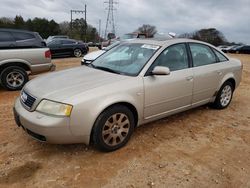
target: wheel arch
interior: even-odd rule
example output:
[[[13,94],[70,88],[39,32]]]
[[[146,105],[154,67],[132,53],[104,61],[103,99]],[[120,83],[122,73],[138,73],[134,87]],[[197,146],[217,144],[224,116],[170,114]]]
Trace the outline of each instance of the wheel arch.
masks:
[[[22,68],[26,71],[31,71],[30,67],[27,63],[21,62],[16,62],[12,61],[14,62],[6,62],[1,64],[0,67],[0,75],[4,69],[11,66],[21,67]]]
[[[220,83],[219,87],[218,87],[217,91],[219,91],[223,84],[228,81],[232,83],[234,91],[236,87],[236,79],[235,79],[233,74],[229,74],[225,76]]]
[[[103,112],[109,108],[110,108],[117,105],[121,105],[126,107],[130,110],[131,110],[132,113],[134,117],[135,128],[137,126],[139,117],[138,111],[135,106],[131,103],[130,102],[120,101],[121,102],[116,102],[112,104],[108,105],[101,110],[97,117],[95,121],[96,122],[98,118]],[[91,129],[90,139],[89,143],[92,143],[93,141],[93,132],[95,123],[94,123]]]

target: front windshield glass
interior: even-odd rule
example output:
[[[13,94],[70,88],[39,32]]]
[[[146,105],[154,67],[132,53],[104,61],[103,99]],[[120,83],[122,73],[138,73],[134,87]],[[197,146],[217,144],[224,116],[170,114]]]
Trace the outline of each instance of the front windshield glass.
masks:
[[[107,52],[94,61],[91,66],[95,68],[119,74],[122,74],[134,76],[138,75],[141,70],[148,61],[159,48],[161,46],[145,44],[137,43],[124,43]]]
[[[105,51],[108,51],[116,46],[118,46],[120,43],[120,41],[118,41],[114,43],[105,48]]]

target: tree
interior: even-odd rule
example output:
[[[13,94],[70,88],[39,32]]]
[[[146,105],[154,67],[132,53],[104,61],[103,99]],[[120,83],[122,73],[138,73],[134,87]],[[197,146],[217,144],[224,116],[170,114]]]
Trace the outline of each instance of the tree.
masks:
[[[59,24],[59,26],[60,30],[62,35],[70,35],[70,23],[66,21],[62,22]]]
[[[14,27],[20,29],[24,29],[25,27],[25,22],[22,16],[18,16],[18,14],[14,19]]]
[[[154,36],[157,32],[156,27],[148,24],[143,24],[142,26],[137,29],[137,32],[143,33],[147,35],[148,39],[149,38],[155,37]]]
[[[53,20],[48,20],[44,18],[39,18],[29,19],[26,21],[20,16],[17,15],[15,18],[8,18],[4,17],[0,18],[0,28],[6,28],[25,29],[31,31],[37,32],[42,36],[40,37],[47,38],[48,36],[55,35],[67,35],[74,39],[84,40],[96,42],[99,38],[96,28],[92,26],[87,24],[87,23],[83,18],[74,20],[72,24],[72,29],[71,31],[71,26],[69,22],[63,22],[59,24]]]
[[[184,38],[189,38],[206,42],[214,45],[217,46],[228,43],[225,37],[222,32],[214,28],[210,28],[208,29],[202,29],[197,31],[193,33],[185,33],[179,36],[179,37]]]

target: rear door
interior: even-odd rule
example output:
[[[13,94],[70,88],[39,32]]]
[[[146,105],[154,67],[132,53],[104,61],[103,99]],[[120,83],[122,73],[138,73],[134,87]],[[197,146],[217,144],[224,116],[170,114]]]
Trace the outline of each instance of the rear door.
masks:
[[[63,53],[61,47],[62,47],[61,40],[53,40],[47,44],[50,49],[51,52],[53,56],[62,55]]]
[[[203,44],[197,43],[189,43],[193,63],[194,81],[193,95],[192,104],[193,106],[197,106],[208,103],[211,99],[215,95],[218,88],[218,86],[225,73],[225,66],[223,63],[219,63],[217,57],[213,51],[209,46]]]
[[[0,31],[0,49],[4,49],[15,48],[16,44],[16,42],[13,36],[10,32],[6,31]]]
[[[144,107],[144,118],[147,119],[162,117],[185,109],[191,106],[192,99],[193,79],[193,73],[189,63],[186,45],[184,44],[175,44],[165,49],[158,57],[148,71],[151,72],[155,66],[164,66],[170,68],[170,75],[156,76],[149,75],[144,77],[145,102]]]
[[[76,42],[71,40],[62,40],[62,45],[61,50],[63,54],[68,55],[72,55],[73,53],[73,49],[76,44]]]

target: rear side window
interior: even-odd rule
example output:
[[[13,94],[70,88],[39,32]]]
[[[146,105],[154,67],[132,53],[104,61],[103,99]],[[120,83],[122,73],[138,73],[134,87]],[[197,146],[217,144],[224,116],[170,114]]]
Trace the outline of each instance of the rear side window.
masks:
[[[250,46],[245,46],[241,49],[246,50],[250,50]]]
[[[12,32],[12,33],[14,37],[17,41],[22,40],[26,40],[35,38],[35,36],[29,33],[16,32]]]
[[[220,62],[228,61],[228,60],[224,55],[217,51],[218,50],[213,49],[213,50],[218,58],[219,59],[219,63]]]
[[[213,52],[210,47],[202,44],[191,43],[190,46],[190,48],[193,60],[193,66],[196,67],[206,65],[212,64],[217,62],[215,54]]]
[[[3,42],[14,41],[14,39],[10,32],[0,31],[0,42]]]
[[[64,40],[63,39],[62,44],[75,44],[77,42],[74,41]]]

